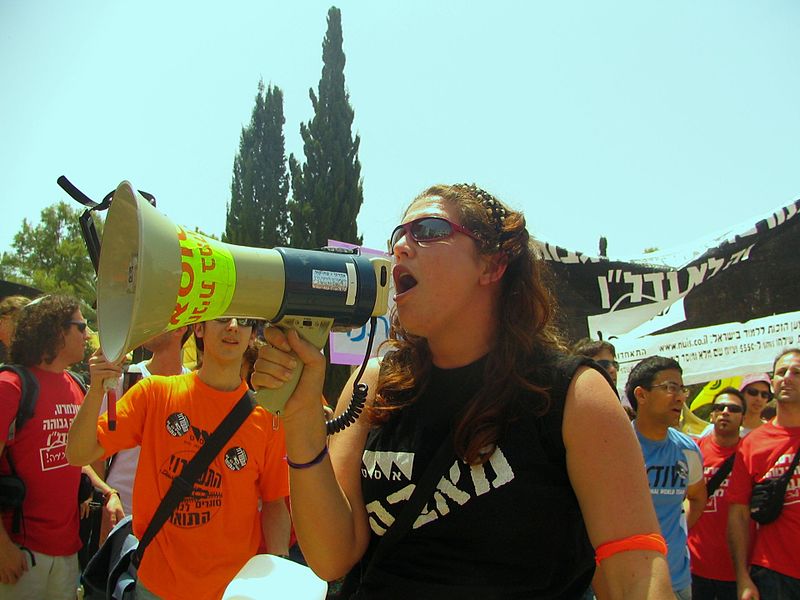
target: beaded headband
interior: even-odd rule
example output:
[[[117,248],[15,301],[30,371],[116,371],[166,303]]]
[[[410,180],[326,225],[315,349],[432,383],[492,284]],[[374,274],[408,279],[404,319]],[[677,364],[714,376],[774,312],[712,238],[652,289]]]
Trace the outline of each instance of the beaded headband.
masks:
[[[503,228],[505,219],[507,215],[507,211],[503,205],[492,195],[474,184],[456,184],[452,187],[466,191],[478,199],[487,211],[493,224],[499,240],[498,247],[502,238]]]

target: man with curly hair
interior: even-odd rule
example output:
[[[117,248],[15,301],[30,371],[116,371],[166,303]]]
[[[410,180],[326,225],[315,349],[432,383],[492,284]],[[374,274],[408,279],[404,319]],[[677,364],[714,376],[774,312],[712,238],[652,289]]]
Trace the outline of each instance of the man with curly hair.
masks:
[[[13,515],[5,510],[0,528],[0,598],[66,599],[75,597],[79,567],[77,553],[80,548],[78,495],[81,468],[68,465],[65,454],[68,429],[84,396],[80,385],[67,372],[68,367],[82,360],[88,328],[75,298],[53,295],[35,300],[21,309],[10,348],[11,362],[24,366],[38,385],[38,393],[32,416],[23,423],[16,423],[22,392],[22,382],[14,372],[0,372],[0,453],[4,450],[0,473],[7,475],[13,470],[26,486],[20,522],[15,525]]]

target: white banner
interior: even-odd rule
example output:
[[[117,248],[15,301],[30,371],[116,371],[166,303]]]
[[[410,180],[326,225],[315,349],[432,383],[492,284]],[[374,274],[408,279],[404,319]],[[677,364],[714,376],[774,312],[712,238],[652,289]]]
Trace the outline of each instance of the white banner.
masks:
[[[730,323],[632,339],[627,337],[613,339],[620,367],[618,380],[623,387],[633,366],[646,357],[656,355],[674,358],[682,365],[684,383],[691,384],[756,372],[769,372],[777,355],[786,348],[800,346],[800,311],[754,319],[744,323]]]

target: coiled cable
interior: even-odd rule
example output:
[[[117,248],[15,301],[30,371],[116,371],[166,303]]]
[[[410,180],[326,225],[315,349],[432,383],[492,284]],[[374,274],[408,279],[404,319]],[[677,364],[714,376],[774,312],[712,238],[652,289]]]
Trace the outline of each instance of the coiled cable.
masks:
[[[377,322],[377,317],[370,317],[370,332],[365,357],[353,385],[353,393],[349,404],[346,410],[338,416],[326,422],[327,435],[333,435],[340,432],[355,422],[359,417],[364,407],[368,393],[368,385],[359,382],[366,368],[371,353],[375,335]]]

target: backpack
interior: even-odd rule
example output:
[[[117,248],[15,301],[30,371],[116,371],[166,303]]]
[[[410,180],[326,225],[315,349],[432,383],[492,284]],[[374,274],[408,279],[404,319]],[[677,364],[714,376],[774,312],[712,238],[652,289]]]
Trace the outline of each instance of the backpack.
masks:
[[[6,371],[10,371],[14,373],[19,377],[21,386],[21,396],[16,416],[9,427],[7,441],[13,440],[16,434],[22,427],[33,415],[38,398],[39,388],[38,382],[26,366],[14,364],[4,364],[0,366],[0,372]],[[72,371],[66,370],[70,376],[79,386],[85,395],[87,389],[81,377]]]
[[[7,441],[12,441],[24,425],[33,415],[38,398],[39,388],[37,380],[25,366],[13,364],[2,364],[0,368],[0,372],[9,371],[16,373],[20,380],[21,392],[19,404],[16,415],[9,426]],[[0,455],[6,459],[10,469],[10,475],[0,476],[0,509],[13,510],[12,527],[12,533],[19,533],[22,520],[22,506],[26,493],[25,482],[17,474],[7,444]],[[66,371],[85,393],[86,387],[81,378],[71,371]]]

